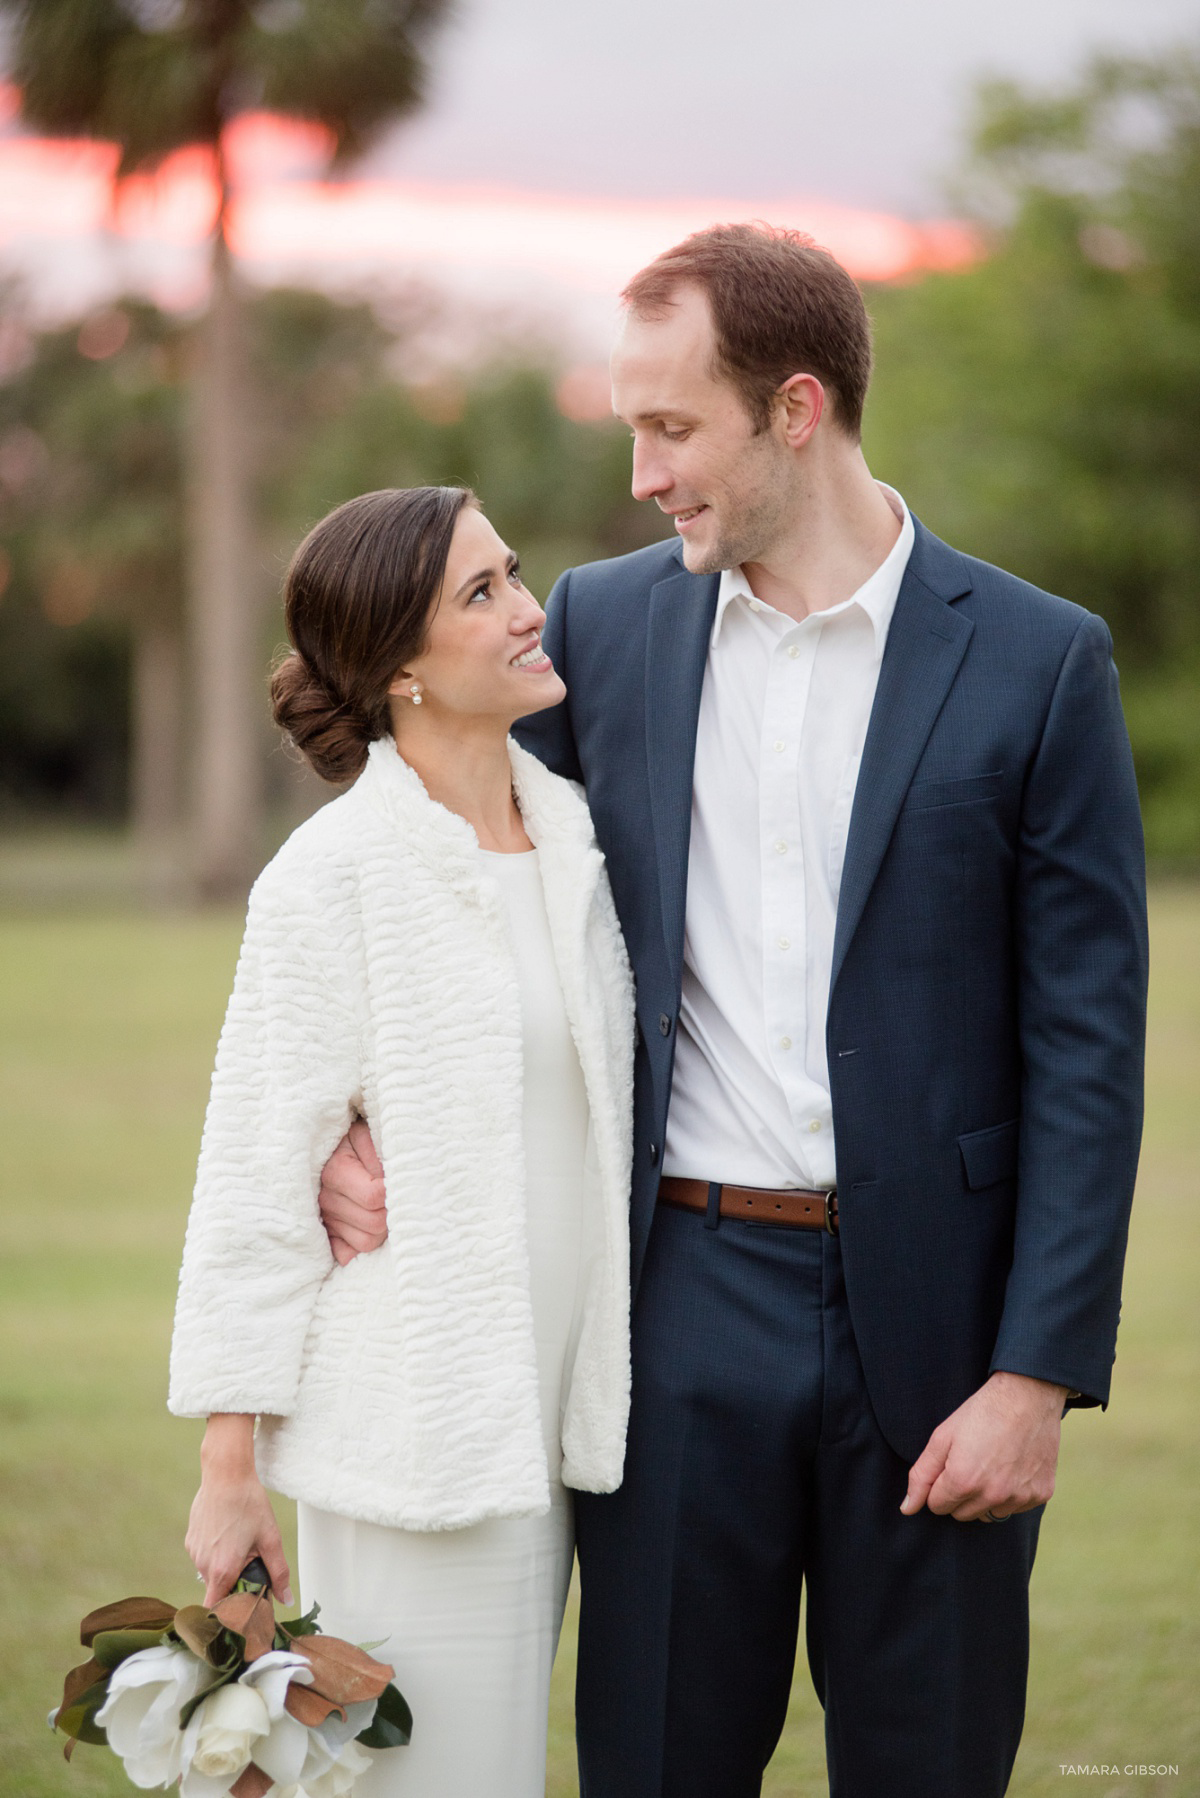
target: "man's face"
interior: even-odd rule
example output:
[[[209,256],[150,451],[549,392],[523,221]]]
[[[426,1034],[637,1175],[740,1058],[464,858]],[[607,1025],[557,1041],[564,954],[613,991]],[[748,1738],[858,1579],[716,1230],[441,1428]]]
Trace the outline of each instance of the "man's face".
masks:
[[[797,470],[778,419],[757,434],[741,394],[729,380],[714,374],[715,338],[708,300],[701,289],[688,285],[679,288],[664,316],[648,320],[627,312],[612,358],[613,410],[631,429],[634,438],[632,491],[637,500],[653,499],[664,513],[672,516],[683,543],[684,564],[692,573],[709,573],[765,559],[782,534],[794,504]]]

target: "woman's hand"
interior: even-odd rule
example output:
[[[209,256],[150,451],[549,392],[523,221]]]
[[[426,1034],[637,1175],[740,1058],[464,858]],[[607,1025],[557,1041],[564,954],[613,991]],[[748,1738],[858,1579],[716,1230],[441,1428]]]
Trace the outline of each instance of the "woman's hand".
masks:
[[[201,1453],[202,1481],[191,1510],[184,1548],[205,1581],[205,1605],[212,1607],[232,1590],[244,1567],[257,1553],[269,1572],[276,1601],[291,1605],[290,1575],[281,1537],[269,1500],[256,1472],[253,1448],[254,1416],[239,1414],[215,1414],[209,1418]]]

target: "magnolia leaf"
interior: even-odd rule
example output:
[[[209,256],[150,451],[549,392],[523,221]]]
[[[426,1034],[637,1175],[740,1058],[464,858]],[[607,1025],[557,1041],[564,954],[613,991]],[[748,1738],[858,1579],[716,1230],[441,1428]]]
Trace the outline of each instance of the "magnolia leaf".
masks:
[[[396,1686],[389,1683],[380,1694],[376,1710],[370,1725],[355,1738],[364,1747],[375,1749],[392,1748],[407,1745],[411,1739],[413,1720],[410,1707]]]
[[[242,1671],[245,1663],[245,1646],[243,1638],[235,1630],[223,1629],[221,1634],[214,1641],[210,1651],[210,1664],[223,1671],[232,1671],[235,1676]]]
[[[276,1629],[273,1606],[269,1597],[258,1592],[233,1592],[213,1608],[213,1614],[225,1628],[238,1634],[245,1641],[245,1660],[251,1663],[270,1650],[273,1645]]]
[[[319,1625],[315,1621],[320,1612],[321,1606],[315,1602],[309,1611],[294,1619],[280,1620],[279,1627],[289,1639],[295,1637],[320,1633]]]
[[[180,1639],[196,1656],[212,1665],[220,1665],[222,1661],[214,1656],[214,1645],[224,1632],[222,1623],[213,1612],[197,1604],[179,1609],[174,1620],[174,1630]]]
[[[106,1671],[103,1678],[89,1687],[72,1704],[61,1707],[56,1717],[56,1727],[72,1738],[94,1745],[106,1745],[107,1737],[102,1727],[94,1722],[95,1714],[103,1705],[108,1695],[108,1675]]]
[[[394,1668],[375,1660],[349,1642],[322,1633],[296,1639],[294,1650],[309,1659],[314,1671],[313,1690],[341,1705],[367,1701],[377,1697],[393,1677]]]
[[[265,1798],[265,1794],[273,1790],[274,1780],[251,1762],[245,1769],[229,1789],[229,1798]]]
[[[83,1694],[102,1679],[107,1678],[107,1672],[94,1657],[69,1671],[65,1678],[63,1694],[60,1704],[60,1712],[74,1705]]]
[[[150,1629],[102,1630],[95,1635],[92,1644],[94,1658],[102,1668],[111,1670],[133,1654],[158,1645],[163,1639],[165,1631]]]
[[[310,1687],[293,1682],[289,1683],[285,1700],[285,1708],[291,1716],[309,1728],[316,1728],[331,1714],[336,1712],[344,1722],[346,1715],[344,1707],[316,1692]]]
[[[158,1599],[149,1597],[131,1597],[97,1609],[84,1618],[80,1627],[81,1645],[90,1646],[98,1633],[132,1629],[166,1631],[173,1623],[177,1608]]]

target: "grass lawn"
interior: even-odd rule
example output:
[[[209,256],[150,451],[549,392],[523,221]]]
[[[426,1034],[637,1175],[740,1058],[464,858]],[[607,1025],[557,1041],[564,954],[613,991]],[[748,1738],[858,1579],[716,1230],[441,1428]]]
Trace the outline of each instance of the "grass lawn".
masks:
[[[17,1798],[128,1793],[114,1757],[84,1746],[68,1769],[43,1720],[77,1651],[76,1622],[93,1605],[136,1591],[185,1602],[197,1592],[181,1543],[195,1476],[199,1427],[168,1418],[164,1402],[167,1345],[176,1271],[212,1052],[235,957],[240,921],[228,915],[154,917],[119,911],[109,916],[0,914],[0,1127],[5,1169],[0,1211],[0,1794]],[[1112,1409],[1073,1415],[1067,1427],[1059,1492],[1046,1518],[1034,1589],[1034,1655],[1027,1731],[1012,1790],[1020,1798],[1085,1791],[1106,1798],[1155,1793],[1200,1794],[1200,1450],[1195,1420],[1200,1396],[1200,893],[1164,887],[1153,901],[1154,971],[1147,1140],[1133,1233]],[[799,1671],[787,1731],[765,1780],[770,1798],[814,1798],[825,1789],[819,1712],[804,1670]],[[572,1635],[569,1626],[556,1669],[548,1795],[575,1794],[571,1732]],[[1064,1788],[1061,1764],[1176,1764],[1177,1776],[1077,1776]]]

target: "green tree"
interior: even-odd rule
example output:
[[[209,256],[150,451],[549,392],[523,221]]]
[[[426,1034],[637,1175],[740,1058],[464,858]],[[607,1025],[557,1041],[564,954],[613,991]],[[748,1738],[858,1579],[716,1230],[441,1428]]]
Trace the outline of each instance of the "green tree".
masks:
[[[636,504],[631,497],[628,434],[614,420],[581,423],[563,417],[556,404],[554,373],[531,358],[522,361],[509,358],[480,370],[468,384],[450,383],[416,391],[390,379],[338,379],[339,398],[319,424],[291,434],[292,454],[278,462],[272,505],[281,543],[289,543],[326,511],[356,493],[386,486],[447,482],[472,486],[499,531],[519,553],[530,588],[543,600],[558,574],[568,565],[633,549],[663,536],[667,526],[657,509]]]
[[[879,360],[867,426],[868,450],[880,476],[894,480],[930,525],[959,545],[1102,613],[1112,628],[1123,678],[1151,848],[1162,857],[1200,856],[1200,319],[1200,60],[1182,53],[1160,62],[1100,59],[1065,92],[1040,96],[997,82],[980,94],[971,157],[960,189],[978,221],[988,253],[971,269],[872,294]]]
[[[0,585],[10,582],[0,601],[0,787],[30,806],[119,814],[125,800],[158,869],[181,737],[190,731],[185,700],[172,681],[185,595],[184,470],[179,427],[185,404],[186,327],[149,307],[126,301],[71,328],[32,335],[26,360],[0,381]],[[255,294],[246,310],[246,343],[257,390],[254,506],[263,534],[263,560],[279,585],[289,554],[310,525],[345,498],[370,488],[438,481],[470,483],[522,560],[531,589],[543,597],[566,564],[623,552],[664,533],[662,515],[630,498],[627,436],[619,424],[569,421],[557,408],[555,371],[511,356],[478,370],[467,383],[448,379],[414,390],[395,375],[397,341],[367,305],[338,304],[314,292],[280,289]],[[267,759],[269,799],[292,806],[292,773],[277,755]],[[265,684],[260,677],[254,697],[256,719],[266,721]],[[256,648],[261,669],[265,629]]]
[[[81,328],[43,333],[27,363],[0,386],[0,458],[14,477],[4,484],[0,515],[13,590],[5,607],[12,640],[5,659],[21,692],[18,714],[46,744],[68,742],[54,716],[63,667],[79,663],[81,643],[128,639],[132,650],[131,718],[96,732],[96,711],[126,712],[123,661],[107,664],[120,688],[76,705],[98,767],[82,789],[111,796],[113,776],[103,772],[107,749],[131,739],[130,808],[139,838],[149,848],[176,824],[183,703],[181,660],[183,588],[179,328],[152,307],[129,303],[91,317]],[[73,645],[62,654],[64,632]]]
[[[11,73],[21,91],[24,117],[43,131],[109,138],[121,146],[120,175],[151,168],[183,145],[204,145],[212,155],[218,198],[212,238],[210,302],[196,348],[187,423],[188,598],[194,667],[194,844],[200,889],[213,894],[242,887],[257,863],[261,806],[258,646],[261,615],[256,566],[250,454],[253,432],[243,300],[229,250],[230,175],[224,151],[226,125],[248,107],[265,106],[319,122],[331,132],[340,158],[358,152],[381,127],[416,104],[421,90],[423,48],[447,0],[0,0],[0,16],[11,28]]]

